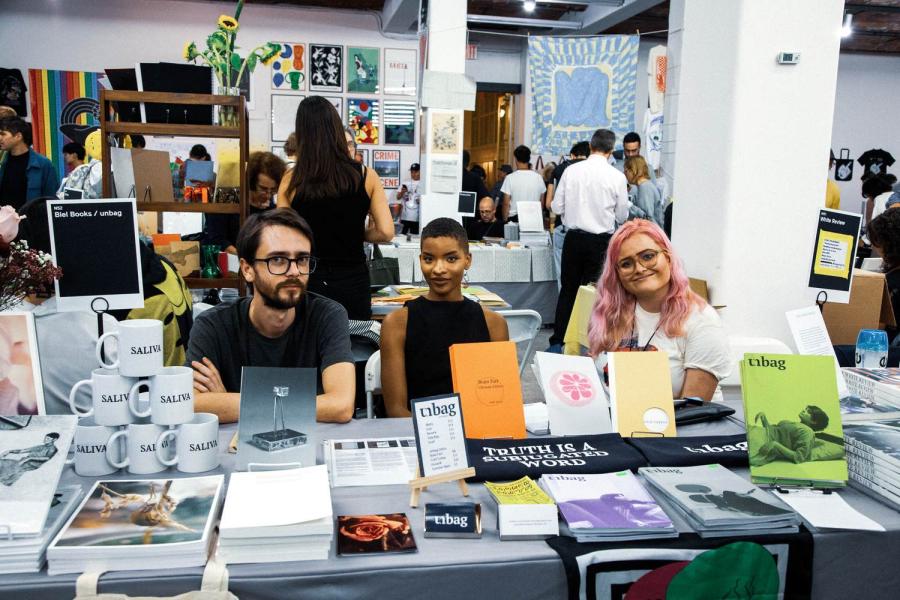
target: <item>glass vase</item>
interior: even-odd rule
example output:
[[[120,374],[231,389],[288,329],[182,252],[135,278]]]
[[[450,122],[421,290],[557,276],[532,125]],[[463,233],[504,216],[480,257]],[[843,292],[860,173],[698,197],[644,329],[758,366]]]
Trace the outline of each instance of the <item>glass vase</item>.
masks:
[[[230,127],[235,128],[239,127],[239,111],[238,106],[220,105],[218,115],[218,125],[224,127]],[[241,92],[240,87],[224,87],[219,89],[220,95],[239,96]]]

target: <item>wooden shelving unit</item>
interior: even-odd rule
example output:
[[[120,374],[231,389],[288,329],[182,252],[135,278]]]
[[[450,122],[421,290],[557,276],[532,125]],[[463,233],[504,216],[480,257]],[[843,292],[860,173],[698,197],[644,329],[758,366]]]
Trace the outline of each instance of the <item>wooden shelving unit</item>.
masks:
[[[112,198],[110,134],[136,134],[148,136],[201,137],[239,140],[239,152],[240,202],[235,204],[214,203],[172,202],[137,202],[137,211],[206,213],[211,214],[238,214],[242,225],[248,214],[248,189],[246,183],[246,167],[249,155],[248,118],[244,96],[101,90],[100,101],[101,140],[103,182],[103,197]],[[238,127],[209,125],[119,122],[111,119],[113,102],[130,102],[221,106],[234,106],[240,116]],[[185,280],[190,288],[238,288],[241,295],[245,294],[245,283],[241,277],[227,277],[212,279],[188,276]]]

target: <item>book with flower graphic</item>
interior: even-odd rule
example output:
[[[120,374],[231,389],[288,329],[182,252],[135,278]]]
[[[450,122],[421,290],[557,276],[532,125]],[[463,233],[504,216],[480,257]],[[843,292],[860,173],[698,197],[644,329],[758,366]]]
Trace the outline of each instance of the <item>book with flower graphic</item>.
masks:
[[[503,438],[524,439],[526,435],[522,391],[516,354],[516,348],[513,342],[497,342],[454,344],[449,349],[453,391],[459,394],[463,413],[463,421],[466,437],[474,439]]]
[[[405,513],[394,513],[390,514],[379,514],[344,516],[339,516],[337,520],[338,535],[337,546],[337,553],[342,556],[376,553],[415,552],[417,548],[409,520]]]
[[[574,356],[543,352],[536,352],[535,359],[538,381],[542,389],[548,408],[551,435],[582,435],[612,433],[612,428],[606,395],[600,382],[596,368],[592,359],[585,356]]]

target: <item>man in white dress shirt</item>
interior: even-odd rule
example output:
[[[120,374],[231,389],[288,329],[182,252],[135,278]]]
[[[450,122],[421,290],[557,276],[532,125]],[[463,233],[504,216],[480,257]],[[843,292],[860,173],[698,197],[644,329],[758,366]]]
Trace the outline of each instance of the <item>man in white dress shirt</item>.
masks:
[[[593,135],[590,142],[591,154],[587,159],[571,165],[564,171],[551,204],[552,211],[561,216],[567,231],[562,252],[560,280],[561,286],[555,317],[554,332],[550,339],[551,351],[561,347],[579,285],[596,282],[600,274],[609,240],[617,225],[625,221],[629,211],[626,179],[624,174],[609,164],[608,160],[615,143],[615,133],[609,130],[599,129]]]

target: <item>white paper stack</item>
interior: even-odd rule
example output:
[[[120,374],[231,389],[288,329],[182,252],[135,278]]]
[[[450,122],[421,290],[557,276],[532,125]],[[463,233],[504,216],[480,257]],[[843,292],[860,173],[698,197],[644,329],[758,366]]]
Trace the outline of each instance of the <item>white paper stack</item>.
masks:
[[[46,550],[50,542],[72,513],[81,497],[82,489],[80,485],[61,487],[56,493],[48,514],[45,526],[39,535],[0,540],[0,574],[37,572],[42,569],[45,559]]]
[[[519,243],[530,248],[547,247],[550,245],[550,233],[544,230],[545,231],[529,232],[520,232]]]
[[[560,474],[543,475],[539,483],[556,502],[568,525],[570,531],[578,542],[602,542],[677,537],[678,533],[669,517],[633,474],[629,470],[614,473],[566,475]]]
[[[644,477],[651,489],[658,493],[701,537],[725,537],[750,534],[759,535],[782,533],[797,533],[800,520],[795,512],[773,494],[756,486],[722,466],[716,464],[688,467],[647,467],[639,469],[639,473]]]
[[[846,454],[851,485],[900,511],[900,448],[896,442],[900,437],[900,420],[890,420],[847,423],[843,426]]]
[[[214,523],[219,511],[224,479],[223,475],[170,479],[118,480],[98,481],[47,550],[48,574],[53,575],[88,571],[155,570],[202,566],[206,564],[212,540]]]
[[[333,536],[333,514],[327,469],[325,464],[306,468],[273,471],[232,473],[219,530],[218,556],[226,563],[261,563],[327,559]]]

